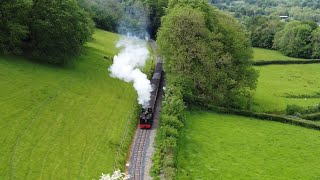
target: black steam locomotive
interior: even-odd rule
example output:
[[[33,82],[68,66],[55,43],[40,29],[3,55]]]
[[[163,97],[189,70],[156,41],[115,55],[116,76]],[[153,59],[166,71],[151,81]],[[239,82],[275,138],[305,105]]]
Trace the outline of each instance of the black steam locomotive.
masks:
[[[141,129],[150,129],[152,126],[154,112],[155,110],[157,97],[160,86],[160,83],[162,79],[163,74],[162,63],[157,63],[155,69],[155,71],[151,80],[151,83],[153,90],[151,93],[151,97],[149,102],[149,106],[145,108],[142,108],[139,118],[139,124]]]

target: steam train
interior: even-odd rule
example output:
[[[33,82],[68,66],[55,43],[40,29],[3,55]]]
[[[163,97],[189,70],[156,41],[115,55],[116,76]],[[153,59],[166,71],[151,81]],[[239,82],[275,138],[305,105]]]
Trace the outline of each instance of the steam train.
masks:
[[[148,107],[142,108],[139,118],[139,125],[141,129],[150,129],[152,126],[154,116],[154,112],[156,107],[157,96],[160,88],[161,81],[163,76],[163,72],[162,63],[157,63],[155,67],[155,71],[151,80],[151,84],[153,89],[151,93],[151,95]]]

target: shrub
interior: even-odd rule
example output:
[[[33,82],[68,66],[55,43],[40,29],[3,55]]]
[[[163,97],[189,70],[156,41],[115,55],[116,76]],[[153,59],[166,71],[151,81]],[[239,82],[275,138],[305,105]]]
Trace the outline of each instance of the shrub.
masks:
[[[165,137],[173,137],[177,138],[179,134],[177,129],[173,128],[175,127],[167,126],[162,126],[164,127],[160,127],[162,128],[162,132],[163,132]]]
[[[174,167],[174,158],[172,154],[168,154],[170,155],[167,155],[164,157],[163,164],[164,167]]]
[[[161,115],[161,123],[166,126],[171,126],[175,128],[176,129],[180,129],[183,125],[183,123],[179,121],[179,119],[175,116],[165,115]]]
[[[167,180],[170,180],[175,179],[175,168],[173,167],[165,167],[163,173],[164,171],[164,175]]]
[[[298,113],[303,113],[304,111],[303,107],[296,105],[287,105],[286,111],[288,115],[296,115]]]

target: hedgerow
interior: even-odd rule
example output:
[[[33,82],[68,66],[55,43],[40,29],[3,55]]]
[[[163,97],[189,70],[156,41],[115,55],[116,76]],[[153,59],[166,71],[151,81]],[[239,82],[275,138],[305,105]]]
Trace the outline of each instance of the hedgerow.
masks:
[[[253,63],[254,66],[258,66],[271,65],[277,65],[294,64],[313,64],[320,63],[320,60],[318,59],[311,59],[307,60],[271,60],[273,61],[265,60],[258,60],[254,62]]]
[[[175,157],[177,144],[177,140],[179,137],[181,128],[183,127],[183,123],[185,119],[185,107],[182,95],[179,89],[172,84],[173,83],[168,82],[165,96],[163,102],[161,116],[160,127],[157,133],[156,142],[156,151],[153,157],[153,166],[151,170],[151,174],[156,178],[159,178],[159,176],[162,172],[166,179],[174,179],[175,177],[176,166]]]
[[[207,110],[210,110],[221,113],[238,115],[243,116],[250,117],[262,120],[266,120],[273,121],[290,124],[294,125],[308,128],[313,129],[320,130],[320,124],[309,120],[298,118],[300,117],[290,117],[282,115],[271,114],[263,113],[259,113],[250,111],[242,110],[227,108],[220,107],[209,105],[207,106]]]

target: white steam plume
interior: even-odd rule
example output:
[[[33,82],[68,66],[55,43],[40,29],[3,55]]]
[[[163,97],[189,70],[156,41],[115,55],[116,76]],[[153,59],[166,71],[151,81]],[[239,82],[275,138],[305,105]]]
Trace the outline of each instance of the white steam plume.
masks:
[[[147,107],[149,105],[150,95],[152,88],[151,84],[147,77],[147,75],[141,72],[138,68],[144,66],[149,56],[149,52],[146,46],[146,42],[143,41],[136,38],[131,38],[127,37],[122,39],[117,43],[116,48],[122,48],[121,52],[113,58],[113,65],[109,69],[111,72],[111,77],[118,78],[127,82],[133,82],[133,85],[138,95],[138,101],[143,107]]]

